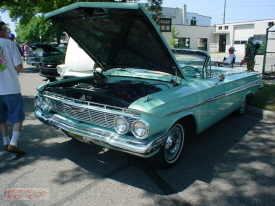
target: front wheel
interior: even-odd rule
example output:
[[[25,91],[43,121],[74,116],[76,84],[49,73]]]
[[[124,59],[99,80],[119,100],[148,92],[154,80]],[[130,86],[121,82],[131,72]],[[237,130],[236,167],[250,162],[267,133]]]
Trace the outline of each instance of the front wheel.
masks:
[[[185,139],[185,135],[184,128],[183,124],[177,123],[173,125],[169,131],[169,134],[166,141],[164,145],[157,154],[152,157],[153,159],[153,164],[159,168],[166,169],[172,167],[179,159],[181,154]]]

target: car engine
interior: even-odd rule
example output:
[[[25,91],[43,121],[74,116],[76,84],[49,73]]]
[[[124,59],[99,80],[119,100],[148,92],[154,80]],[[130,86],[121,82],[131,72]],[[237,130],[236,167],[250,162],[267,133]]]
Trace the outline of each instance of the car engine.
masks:
[[[82,101],[88,101],[112,106],[121,107],[127,107],[133,102],[143,97],[159,91],[161,91],[161,89],[155,85],[140,81],[130,81],[126,80],[124,81],[120,81],[112,83],[89,83],[77,82],[73,85],[58,85],[47,87],[46,90],[57,94],[75,99]]]

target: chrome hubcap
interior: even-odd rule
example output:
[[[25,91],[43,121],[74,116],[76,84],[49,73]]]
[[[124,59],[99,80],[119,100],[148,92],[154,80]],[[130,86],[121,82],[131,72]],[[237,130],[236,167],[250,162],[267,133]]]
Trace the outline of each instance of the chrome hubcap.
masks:
[[[174,162],[178,157],[181,151],[183,142],[184,141],[183,132],[181,125],[175,125],[170,131],[166,142],[164,148],[164,152],[165,158],[167,162]]]
[[[246,100],[243,100],[242,104],[240,108],[240,113],[243,113],[245,111],[246,105]]]

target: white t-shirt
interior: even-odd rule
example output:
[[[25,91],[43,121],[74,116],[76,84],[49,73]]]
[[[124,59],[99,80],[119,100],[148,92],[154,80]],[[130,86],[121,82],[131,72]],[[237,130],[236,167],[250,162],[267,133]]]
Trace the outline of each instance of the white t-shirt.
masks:
[[[23,63],[22,60],[20,53],[15,43],[7,39],[1,38],[0,39],[0,95],[14,94],[21,93],[21,91],[18,74],[17,69],[16,71],[15,66],[19,66],[18,65]]]
[[[232,67],[232,62],[234,57],[236,60],[236,55],[234,54],[230,54],[229,57],[228,56],[224,62],[230,64],[228,65],[221,65],[224,67]]]

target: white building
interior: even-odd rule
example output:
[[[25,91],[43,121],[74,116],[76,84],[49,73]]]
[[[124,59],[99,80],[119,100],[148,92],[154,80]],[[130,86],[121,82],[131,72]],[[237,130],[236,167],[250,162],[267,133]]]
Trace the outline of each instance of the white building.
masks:
[[[219,52],[225,52],[230,46],[234,46],[237,52],[241,52],[244,51],[244,45],[247,41],[249,37],[254,36],[254,40],[259,40],[265,42],[266,38],[266,29],[270,27],[275,21],[275,19],[271,19],[269,20],[263,20],[244,22],[234,23],[222,24],[218,24],[213,27],[215,27],[215,31],[213,32],[214,36],[214,43],[217,43],[219,47]]]
[[[203,16],[196,13],[193,13],[187,12],[187,6],[184,4],[182,8],[173,8],[163,7],[162,10],[162,17],[167,18],[171,18],[172,20],[172,24],[186,25],[199,26],[210,26],[211,24],[211,17]]]
[[[265,42],[266,38],[266,29],[272,25],[275,21],[275,19],[244,22],[221,24],[211,26],[211,17],[203,16],[196,13],[191,13],[187,12],[187,6],[185,5],[181,8],[169,8],[163,7],[162,13],[164,18],[172,18],[172,25],[175,25],[176,31],[180,32],[176,39],[178,43],[175,47],[178,48],[188,48],[199,49],[214,52],[226,52],[230,46],[234,46],[236,48],[236,52],[244,52],[244,45],[247,41],[250,36],[254,36],[254,40],[259,40]],[[168,44],[172,36],[170,32],[162,32],[163,35]]]
[[[244,52],[244,45],[247,41],[250,36],[254,36],[254,40],[260,40],[265,42],[266,38],[266,29],[272,25],[275,21],[275,19],[244,22],[221,24],[211,26],[211,17],[199,15],[200,14],[187,12],[187,6],[184,4],[182,8],[174,8],[162,7],[162,14],[161,18],[171,20],[169,25],[164,25],[167,31],[163,31],[161,25],[160,28],[165,39],[168,43],[171,39],[171,25],[174,25],[177,32],[179,32],[176,39],[177,45],[175,45],[175,48],[186,48],[199,49],[212,52],[226,52],[230,46],[234,46],[237,52]],[[146,4],[142,5],[146,8]]]

